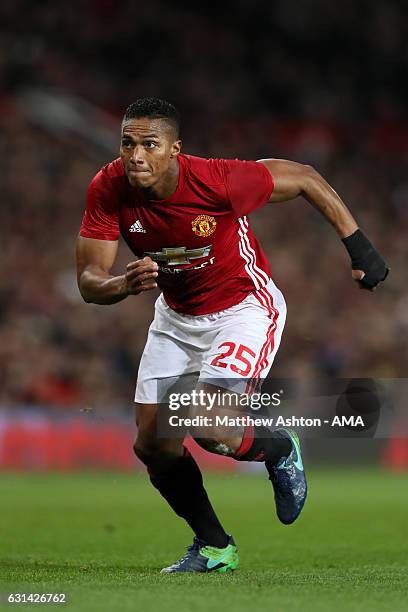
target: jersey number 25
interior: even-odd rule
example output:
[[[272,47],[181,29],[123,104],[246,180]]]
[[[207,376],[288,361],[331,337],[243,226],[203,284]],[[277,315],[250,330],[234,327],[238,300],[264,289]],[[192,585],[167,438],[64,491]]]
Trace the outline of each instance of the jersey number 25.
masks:
[[[251,370],[251,363],[245,358],[244,353],[248,353],[253,359],[256,355],[256,353],[246,346],[241,344],[237,346],[234,342],[224,342],[216,348],[220,349],[224,347],[228,347],[226,351],[219,354],[211,361],[211,365],[218,367],[225,368],[229,366],[232,371],[243,376],[248,376]],[[246,367],[243,368],[238,366],[233,363],[225,363],[225,359],[231,356]]]

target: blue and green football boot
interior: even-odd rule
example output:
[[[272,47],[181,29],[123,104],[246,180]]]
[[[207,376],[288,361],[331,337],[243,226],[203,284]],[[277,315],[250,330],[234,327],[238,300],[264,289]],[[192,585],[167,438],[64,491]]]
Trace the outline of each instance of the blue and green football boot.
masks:
[[[239,563],[239,559],[236,545],[231,535],[228,544],[225,548],[218,548],[207,545],[204,541],[194,536],[193,544],[187,548],[187,553],[180,559],[170,566],[163,568],[160,573],[204,572],[214,572],[224,573],[230,570],[235,570]]]
[[[277,516],[282,523],[287,524],[291,524],[297,519],[301,512],[307,497],[307,484],[301,455],[299,439],[296,433],[288,429],[278,429],[277,431],[289,439],[292,444],[292,450],[287,457],[282,457],[278,463],[273,465],[269,461],[264,462],[274,489]]]

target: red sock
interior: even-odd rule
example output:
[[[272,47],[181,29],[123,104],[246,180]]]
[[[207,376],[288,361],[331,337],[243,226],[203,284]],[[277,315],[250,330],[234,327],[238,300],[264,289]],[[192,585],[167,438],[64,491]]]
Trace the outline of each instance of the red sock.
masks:
[[[288,456],[292,449],[292,442],[278,431],[271,431],[264,427],[245,426],[242,441],[240,446],[235,453],[233,457],[237,460],[242,461],[263,461],[267,460],[276,463],[284,456]]]

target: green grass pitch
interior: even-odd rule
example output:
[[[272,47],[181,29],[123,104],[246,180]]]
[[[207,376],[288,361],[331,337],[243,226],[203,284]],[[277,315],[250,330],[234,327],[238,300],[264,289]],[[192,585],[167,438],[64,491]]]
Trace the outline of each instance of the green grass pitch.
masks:
[[[276,518],[270,483],[260,475],[211,475],[206,478],[207,488],[215,506],[227,529],[233,533],[239,547],[241,564],[236,573],[161,576],[158,569],[180,557],[192,538],[189,529],[170,511],[144,475],[87,473],[77,474],[25,475],[5,474],[0,476],[1,495],[0,512],[0,593],[19,592],[67,592],[67,609],[88,611],[189,611],[228,610],[236,612],[261,610],[282,612],[301,611],[407,611],[408,604],[408,476],[351,469],[334,471],[311,470],[309,474],[310,496],[302,516],[293,526],[281,526]],[[25,605],[8,607],[8,609],[44,609],[43,605]],[[52,609],[65,607],[53,604]]]

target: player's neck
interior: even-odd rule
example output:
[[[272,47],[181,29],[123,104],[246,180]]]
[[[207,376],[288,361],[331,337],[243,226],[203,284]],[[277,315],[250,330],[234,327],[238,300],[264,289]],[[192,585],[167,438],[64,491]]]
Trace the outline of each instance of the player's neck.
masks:
[[[148,199],[160,200],[169,198],[177,191],[180,170],[178,158],[174,158],[169,166],[169,168],[165,175],[158,180],[156,184],[149,188],[143,189],[143,191]]]

